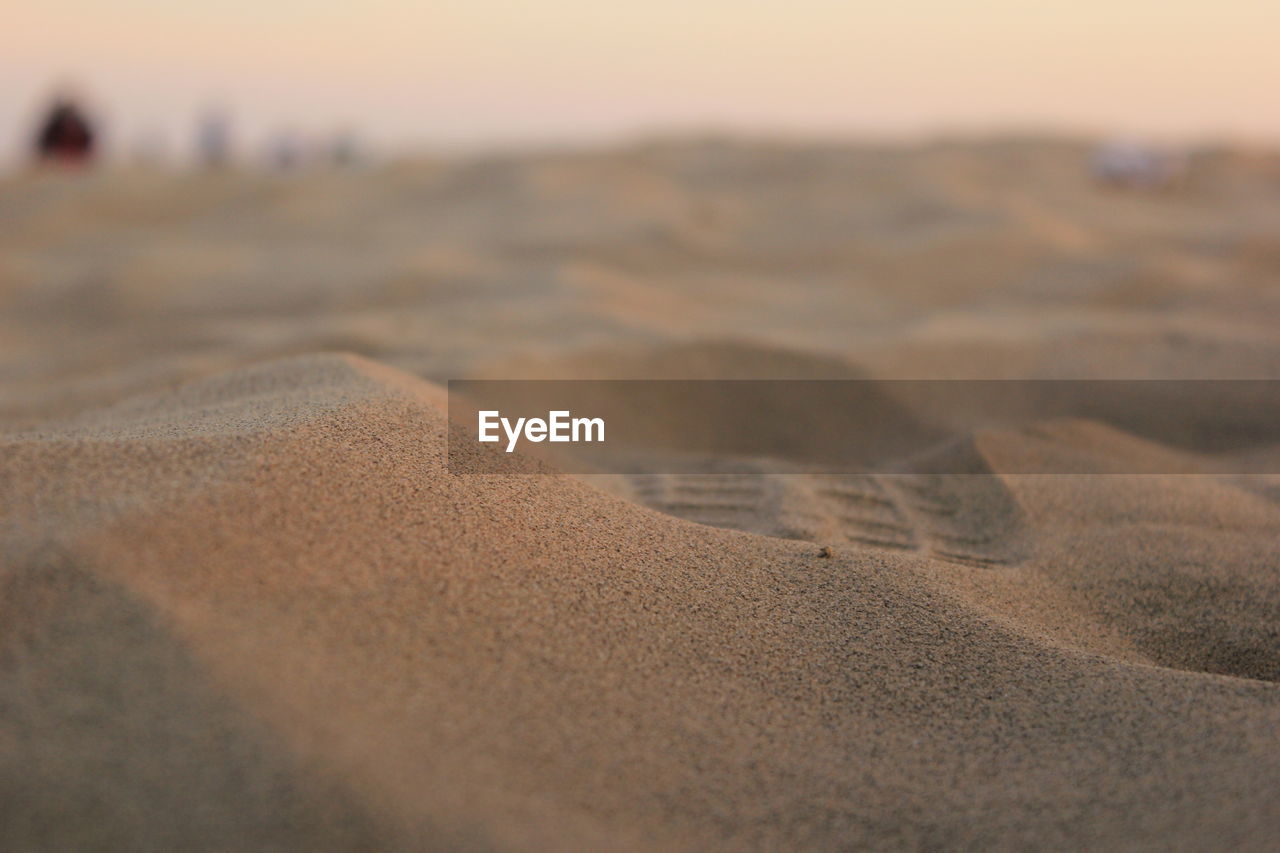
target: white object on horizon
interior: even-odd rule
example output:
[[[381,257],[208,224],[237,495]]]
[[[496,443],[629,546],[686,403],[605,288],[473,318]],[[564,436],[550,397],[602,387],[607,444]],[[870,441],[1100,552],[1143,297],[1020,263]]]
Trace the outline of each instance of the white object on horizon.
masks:
[[[1143,189],[1164,189],[1172,186],[1181,180],[1186,170],[1185,158],[1176,152],[1145,144],[1135,140],[1123,139],[1102,143],[1095,151],[1091,159],[1091,169],[1095,179],[1102,183],[1113,186]]]

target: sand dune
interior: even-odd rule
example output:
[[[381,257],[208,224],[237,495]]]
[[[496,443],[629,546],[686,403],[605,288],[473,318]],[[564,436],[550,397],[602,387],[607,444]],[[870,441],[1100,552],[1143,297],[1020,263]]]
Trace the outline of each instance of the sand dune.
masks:
[[[729,442],[684,459],[633,458],[586,477],[551,472],[516,454],[503,476],[449,472],[445,378],[1275,377],[1280,368],[1275,257],[1265,237],[1280,215],[1268,162],[1218,158],[1180,198],[1110,197],[1078,181],[1079,145],[1029,142],[888,149],[706,143],[466,162],[405,164],[365,175],[12,177],[1,189],[0,362],[0,849],[679,850],[806,849],[1269,849],[1280,826],[1280,488],[1274,447],[1253,447],[1232,473],[1192,475],[1202,450],[1142,398],[1090,419],[941,434],[926,453],[880,458],[866,472],[775,475],[780,460],[740,456]],[[994,474],[1020,459],[1051,460],[1060,471],[1150,467],[1146,476]],[[872,441],[887,426],[850,413],[828,449]],[[919,422],[918,401],[897,400],[890,436]]]
[[[24,820],[7,824],[7,846],[21,848],[39,837],[55,847],[93,836],[190,847],[242,839],[251,844],[458,846],[727,846],[984,844],[1014,838],[1061,843],[1146,844],[1176,831],[1192,845],[1263,837],[1275,782],[1277,692],[1256,677],[1275,678],[1274,565],[1249,529],[1275,530],[1277,509],[1236,493],[1213,502],[1225,519],[1170,527],[1168,514],[1199,494],[1192,484],[1146,519],[1141,501],[1124,500],[1135,518],[1067,519],[1073,542],[1033,535],[1036,557],[1000,585],[1012,606],[972,593],[925,555],[840,544],[828,559],[811,544],[733,533],[649,512],[560,476],[475,479],[443,470],[440,389],[351,356],[274,363],[80,419],[9,446],[5,505],[31,508],[21,528],[49,538],[7,571],[6,611],[28,615],[6,628],[11,758],[38,770],[36,780],[9,779],[30,801]],[[1052,499],[1091,506],[1114,487],[1060,481],[999,499],[1041,530],[1061,530]],[[1076,611],[1069,636],[1029,614],[1044,587]],[[944,517],[954,496],[928,480],[900,488]],[[82,479],[113,496],[111,517],[85,518]],[[884,497],[845,482],[828,491],[864,502]],[[71,455],[83,460],[80,477],[53,477]],[[156,481],[175,483],[179,471],[189,479],[156,502]],[[1217,585],[1211,602],[1197,594],[1207,571]],[[1097,571],[1088,553],[1107,553],[1107,570]],[[86,748],[101,765],[86,773]]]

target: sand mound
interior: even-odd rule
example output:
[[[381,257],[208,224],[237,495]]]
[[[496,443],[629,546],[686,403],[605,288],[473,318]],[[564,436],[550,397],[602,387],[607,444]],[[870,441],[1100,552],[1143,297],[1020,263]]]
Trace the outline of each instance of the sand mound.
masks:
[[[546,152],[289,174],[24,174],[0,178],[0,850],[243,849],[565,850],[1273,848],[1277,832],[1280,483],[1276,448],[1262,443],[1277,413],[1221,397],[1185,416],[1177,395],[1092,397],[1084,419],[976,426],[935,419],[928,401],[894,397],[873,420],[845,409],[814,445],[777,411],[724,410],[714,420],[752,415],[786,459],[747,457],[714,436],[681,466],[652,456],[602,464],[613,495],[566,475],[464,476],[445,470],[443,396],[439,382],[468,376],[617,379],[1236,378],[1280,376],[1276,158],[1215,153],[1176,194],[1114,193],[1089,183],[1086,144],[1029,139],[899,147],[702,140],[589,152]],[[822,456],[857,447],[865,471],[762,477],[820,447]],[[1150,476],[992,476],[1026,461],[1068,470],[1149,470]],[[1193,475],[1220,437],[1246,438],[1220,476]],[[687,424],[700,406],[682,405],[650,425]],[[366,357],[313,356],[334,347]],[[509,471],[541,470],[516,456]]]
[[[997,507],[1014,500],[1030,557],[1019,564],[978,568],[846,541],[825,558],[814,544],[711,528],[646,510],[559,475],[470,477],[445,471],[441,390],[360,358],[332,356],[280,361],[10,438],[3,460],[5,610],[26,614],[3,628],[3,787],[30,804],[24,819],[0,823],[6,849],[66,849],[92,836],[154,847],[328,848],[669,849],[1155,845],[1175,836],[1188,846],[1265,848],[1273,833],[1280,695],[1272,683],[1164,667],[1259,676],[1274,672],[1274,566],[1249,530],[1275,529],[1275,505],[1223,483],[1152,484],[1156,514],[1127,498],[1128,520],[1089,514],[1118,489],[1106,479],[1028,478],[1007,481]],[[845,503],[904,507],[909,496],[852,480],[829,484]],[[1069,630],[1037,616],[1046,589],[1070,605]],[[946,519],[945,487],[923,479],[917,497]],[[1218,507],[1216,521],[1192,520],[1203,503]],[[977,574],[1005,579],[973,590]]]

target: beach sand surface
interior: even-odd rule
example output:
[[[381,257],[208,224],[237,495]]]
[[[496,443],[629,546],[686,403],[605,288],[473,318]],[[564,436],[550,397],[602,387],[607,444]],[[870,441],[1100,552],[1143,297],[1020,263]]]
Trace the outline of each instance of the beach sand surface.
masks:
[[[770,474],[778,462],[710,452],[683,471],[658,458],[590,475],[544,473],[462,474],[446,466],[448,378],[1073,378],[1280,379],[1280,157],[1227,150],[1200,154],[1185,187],[1151,194],[1092,186],[1084,143],[1032,139],[891,147],[714,140],[659,142],[611,150],[423,160],[348,172],[19,174],[0,181],[0,849],[264,850],[1273,849],[1280,819],[1280,475],[1280,447],[1255,447],[1232,474],[1192,475],[1200,448],[1167,443],[1168,413],[1135,400],[1112,423],[1061,420],[947,435],[934,452],[859,473]],[[996,474],[1018,459],[1047,460],[1061,475]],[[783,410],[752,413],[759,420],[811,417]],[[1117,464],[1144,475],[1085,474]]]

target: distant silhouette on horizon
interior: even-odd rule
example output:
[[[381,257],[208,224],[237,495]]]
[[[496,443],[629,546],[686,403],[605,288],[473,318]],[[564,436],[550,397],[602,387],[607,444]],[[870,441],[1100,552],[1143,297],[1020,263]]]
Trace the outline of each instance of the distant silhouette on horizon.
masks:
[[[41,161],[71,164],[86,164],[94,157],[96,138],[92,124],[80,106],[72,98],[60,97],[55,99],[36,139],[36,155]]]
[[[328,155],[332,166],[341,169],[350,168],[358,164],[361,159],[361,152],[359,142],[355,132],[347,128],[343,128],[332,135],[328,147]]]
[[[210,109],[199,119],[196,132],[196,149],[199,163],[206,168],[219,169],[229,165],[232,157],[232,137],[231,120],[225,112],[219,109]]]

